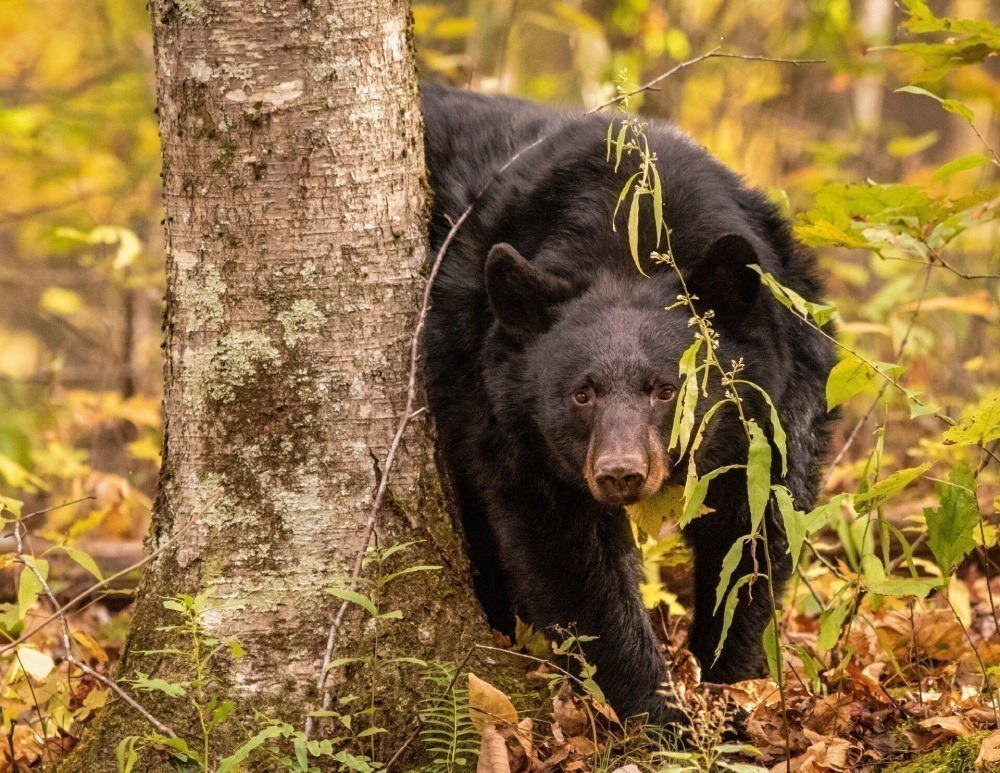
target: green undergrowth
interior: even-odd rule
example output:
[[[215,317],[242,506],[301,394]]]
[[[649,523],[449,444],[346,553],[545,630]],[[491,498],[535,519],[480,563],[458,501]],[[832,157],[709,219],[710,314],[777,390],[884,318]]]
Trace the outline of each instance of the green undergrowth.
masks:
[[[977,768],[974,763],[978,756],[982,742],[987,734],[976,734],[961,738],[948,745],[919,756],[909,761],[890,764],[881,768],[882,773],[990,773],[990,771],[1000,771],[1000,765],[987,765]]]

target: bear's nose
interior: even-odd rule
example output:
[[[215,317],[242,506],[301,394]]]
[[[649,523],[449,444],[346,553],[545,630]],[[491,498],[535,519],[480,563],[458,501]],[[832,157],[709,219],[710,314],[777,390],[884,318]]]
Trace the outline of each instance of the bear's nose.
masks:
[[[630,503],[637,500],[642,486],[646,478],[646,466],[642,459],[615,459],[600,462],[596,467],[594,476],[601,490],[609,500],[625,503]]]

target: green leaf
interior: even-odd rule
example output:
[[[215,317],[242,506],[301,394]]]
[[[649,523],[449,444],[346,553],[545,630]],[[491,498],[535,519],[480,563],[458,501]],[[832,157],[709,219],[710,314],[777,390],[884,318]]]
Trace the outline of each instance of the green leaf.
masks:
[[[0,495],[0,512],[8,512],[16,517],[20,517],[23,501]]]
[[[880,560],[872,553],[862,556],[861,563],[862,573],[869,587],[873,584],[885,583],[886,578],[885,568]]]
[[[826,393],[828,411],[849,400],[870,386],[876,375],[874,369],[867,363],[852,354],[850,354],[834,366],[829,375],[826,386]]]
[[[779,511],[782,517],[788,546],[788,552],[792,559],[792,567],[797,566],[805,539],[820,529],[827,521],[827,514],[830,508],[839,506],[839,501],[828,503],[811,511],[807,514],[796,509],[788,489],[777,485],[772,488]],[[835,500],[845,497],[842,493]]]
[[[939,578],[897,579],[891,578],[877,582],[868,583],[869,590],[875,594],[899,598],[912,596],[923,600],[934,589],[941,587],[943,581]]]
[[[878,508],[921,476],[931,467],[932,462],[926,462],[916,467],[908,468],[898,471],[872,485],[863,492],[857,494],[854,499],[855,507],[859,513],[870,512]]]
[[[677,405],[675,409],[671,434],[668,446],[670,450],[677,449],[679,458],[684,456],[694,428],[695,414],[698,398],[697,359],[698,354],[703,344],[703,339],[698,338],[684,351],[679,364],[679,378],[683,381]]]
[[[393,555],[414,545],[419,544],[424,540],[415,540],[394,544],[388,547],[380,549],[380,556],[383,561],[387,559]],[[371,548],[371,550],[379,550],[375,548]]]
[[[655,164],[651,164],[651,169],[653,177],[653,207],[654,221],[656,232],[656,247],[659,247],[663,231],[663,192],[661,179]]]
[[[634,181],[638,178],[640,172],[636,172],[626,182],[620,193],[613,213],[612,222],[612,229],[616,231],[617,230],[616,225],[617,215],[621,205],[632,189]]]
[[[942,98],[923,88],[911,85],[895,90],[898,92],[903,92],[930,97],[936,101],[947,111],[958,115],[970,123],[974,120],[974,112],[968,107],[957,100]]]
[[[402,576],[418,572],[435,571],[442,569],[442,566],[428,565],[418,565],[414,566],[408,567],[398,572],[386,576],[381,582],[382,587],[390,582]]]
[[[233,773],[239,764],[245,761],[253,751],[269,740],[284,734],[281,725],[272,725],[263,729],[241,746],[231,755],[219,761],[216,773]]]
[[[950,99],[943,99],[941,102],[943,108],[950,113],[957,114],[971,124],[975,116],[973,110],[958,100]]]
[[[633,195],[629,213],[628,224],[628,238],[631,255],[635,265],[639,272],[646,275],[641,266],[639,252],[639,236],[638,231],[639,225],[640,203],[641,195],[637,190]]]
[[[768,405],[770,410],[770,419],[772,431],[772,439],[779,452],[782,466],[782,476],[787,475],[787,437],[772,399],[762,387],[752,382],[738,379],[736,383],[746,385],[755,389],[759,392]]]
[[[343,588],[326,588],[327,592],[345,601],[359,605],[367,611],[373,616],[379,615],[378,610],[370,598],[362,594],[352,590]]]
[[[154,742],[158,745],[164,746],[173,749],[180,754],[179,757],[185,762],[190,760],[200,763],[202,759],[200,754],[192,749],[184,739],[176,737],[171,737],[156,733],[153,737]],[[175,759],[179,755],[170,755]]]
[[[732,621],[735,609],[739,602],[739,598],[738,594],[741,588],[753,579],[754,575],[747,575],[738,579],[731,589],[728,596],[724,607],[722,628],[720,634],[720,638],[714,653],[713,664],[718,661],[724,647]]]
[[[619,168],[621,160],[627,132],[627,124],[623,124],[614,143],[615,147],[615,162],[614,171],[617,172]]]
[[[131,773],[137,761],[138,753],[136,746],[142,739],[138,736],[129,736],[122,739],[117,748],[117,757],[119,769],[121,773]]]
[[[103,580],[103,576],[98,566],[92,557],[82,550],[64,544],[63,548],[70,557],[74,561],[100,581]]]
[[[829,608],[820,614],[820,631],[817,642],[818,650],[829,650],[834,648],[839,640],[841,628],[851,608],[851,604],[843,603],[838,606]]]
[[[425,668],[428,666],[427,662],[418,658],[406,656],[392,658],[389,662],[413,665]]]
[[[297,763],[303,772],[309,769],[308,751],[305,738],[303,737],[296,737],[293,741],[293,747]]]
[[[944,439],[946,444],[966,445],[973,444],[984,444],[1000,439],[1000,396],[996,396],[986,400],[975,409],[972,414],[944,432]]]
[[[907,86],[896,89],[896,93],[908,93],[930,97],[936,101],[940,102],[941,98],[926,89],[912,85]]]
[[[795,311],[804,318],[811,318],[820,328],[836,316],[837,311],[834,305],[808,301],[791,289],[783,285],[772,275],[763,271],[758,265],[749,265],[748,267],[760,274],[762,283],[767,287],[775,299],[791,310]]]
[[[362,662],[365,658],[353,657],[345,657],[332,660],[328,665],[327,670],[340,667],[357,662]]]
[[[784,684],[784,674],[781,672],[779,654],[780,654],[780,644],[774,626],[774,620],[772,616],[763,634],[763,646],[767,661],[770,674],[773,681],[780,685]]]
[[[932,178],[932,182],[937,182],[953,174],[971,169],[977,168],[989,163],[989,159],[984,155],[980,153],[976,153],[963,156],[953,160],[941,166],[935,173]]]
[[[150,679],[147,674],[136,671],[136,679],[128,680],[134,689],[149,692],[160,692],[171,697],[181,697],[186,694],[185,685],[179,684],[171,683],[161,678],[156,678]]]
[[[246,655],[246,651],[239,640],[235,638],[226,639],[226,644],[229,648],[231,657],[237,660],[242,658]]]
[[[234,704],[228,700],[220,703],[212,712],[208,728],[212,729],[223,723],[235,709]]]
[[[34,571],[26,565],[19,575],[18,598],[18,609],[19,619],[23,620],[28,610],[33,606],[44,589],[43,580],[48,581],[49,565],[45,559],[36,559],[29,557],[25,557],[25,561],[34,567]]]
[[[928,531],[928,544],[943,575],[947,578],[975,546],[974,532],[978,525],[980,516],[976,494],[976,480],[972,470],[965,461],[956,465],[949,477],[950,483],[936,483],[936,489],[940,503],[939,509],[925,508],[924,512]]]
[[[751,519],[751,532],[756,533],[763,519],[769,498],[771,486],[771,451],[770,444],[764,432],[756,422],[752,420],[749,423],[750,439],[747,468],[747,477],[748,497]]]
[[[733,574],[738,566],[743,555],[743,548],[751,539],[751,535],[743,535],[734,542],[724,557],[721,565],[719,581],[716,590],[716,603],[712,613],[715,614],[726,595]]]
[[[715,477],[734,469],[742,469],[746,466],[735,464],[714,469],[698,479],[687,498],[679,526],[683,528],[699,515],[707,493],[709,484]]]

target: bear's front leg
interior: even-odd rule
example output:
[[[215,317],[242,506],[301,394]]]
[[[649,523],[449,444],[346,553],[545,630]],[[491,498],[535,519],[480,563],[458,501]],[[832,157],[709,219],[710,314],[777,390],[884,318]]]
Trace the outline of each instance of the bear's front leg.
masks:
[[[701,664],[703,682],[728,683],[764,676],[768,670],[763,644],[763,633],[774,614],[767,574],[768,563],[763,541],[757,539],[744,547],[742,556],[716,611],[716,603],[723,560],[733,544],[751,530],[744,471],[736,470],[722,474],[711,483],[706,503],[714,511],[698,517],[686,528],[684,534],[695,555],[694,590],[695,611],[688,646]],[[771,572],[774,582],[773,604],[780,604],[782,590],[792,570],[783,529],[769,505],[766,516]],[[739,590],[739,596],[721,653],[716,659],[716,652],[723,628],[725,602],[730,589],[739,579],[755,573],[759,575]]]
[[[504,553],[513,563],[510,574],[516,585],[518,615],[525,621],[559,639],[560,631],[596,638],[581,643],[584,658],[596,668],[595,679],[621,720],[646,714],[651,723],[666,727],[687,722],[683,714],[668,704],[668,700],[660,691],[667,675],[664,657],[639,593],[640,569],[638,553],[624,514],[604,511],[596,515],[576,510],[562,527],[551,532],[537,517],[521,523],[516,548]]]

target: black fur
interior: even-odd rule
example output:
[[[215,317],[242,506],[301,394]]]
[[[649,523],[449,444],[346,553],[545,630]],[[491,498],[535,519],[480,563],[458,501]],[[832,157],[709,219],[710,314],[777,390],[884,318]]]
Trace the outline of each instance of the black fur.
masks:
[[[599,502],[584,476],[596,413],[575,410],[570,402],[578,387],[668,436],[673,409],[654,397],[660,384],[676,385],[680,355],[693,339],[685,310],[664,311],[681,291],[673,271],[645,261],[643,278],[630,257],[623,212],[612,230],[612,209],[635,164],[626,159],[617,174],[604,157],[609,116],[576,117],[520,100],[424,86],[426,153],[434,199],[430,229],[432,258],[456,219],[508,159],[543,135],[555,132],[494,180],[454,239],[437,276],[422,350],[429,404],[439,432],[439,451],[466,532],[478,595],[494,627],[511,633],[515,615],[537,627],[574,626],[578,633],[599,636],[585,650],[610,701],[622,717],[645,713],[663,723],[677,718],[655,691],[666,675],[664,661],[638,593],[639,562],[623,508]],[[746,265],[755,262],[809,300],[822,296],[811,256],[794,243],[788,225],[768,200],[673,127],[650,121],[646,132],[663,181],[673,254],[703,308],[714,308],[723,364],[744,357],[746,378],[764,387],[775,402],[788,435],[789,469],[784,479],[800,508],[811,506],[816,495],[818,462],[826,450],[829,420],[823,398],[825,379],[834,359],[829,343],[775,302]],[[696,520],[684,532],[695,553],[695,615],[689,643],[708,681],[731,681],[760,675],[766,669],[760,637],[771,615],[765,580],[744,589],[722,656],[712,665],[722,617],[712,615],[722,559],[734,541],[750,529],[743,472],[724,473],[711,484],[706,504],[715,511]],[[746,440],[735,413],[719,412],[697,458],[699,472],[746,460]],[[767,523],[777,584],[782,586],[790,571],[780,520]],[[640,255],[652,251],[652,211],[645,209]],[[758,396],[742,391],[753,415],[767,426],[767,414]],[[682,482],[687,460],[673,460],[672,480]],[[751,572],[752,558],[746,555],[734,578]],[[699,406],[703,410],[722,395],[719,390]]]

